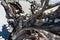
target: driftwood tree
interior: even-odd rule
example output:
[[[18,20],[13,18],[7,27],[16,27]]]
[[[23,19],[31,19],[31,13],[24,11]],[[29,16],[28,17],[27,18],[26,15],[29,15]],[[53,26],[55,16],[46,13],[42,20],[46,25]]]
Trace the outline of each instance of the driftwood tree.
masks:
[[[55,8],[55,6],[53,6],[53,8],[52,7],[50,7],[50,5],[49,5],[49,0],[41,0],[41,6],[39,7],[37,5],[36,1],[32,1],[32,2],[30,2],[29,0],[25,0],[31,3],[31,9],[30,8],[32,15],[28,16],[26,14],[25,16],[22,16],[21,14],[24,14],[24,11],[22,10],[22,6],[19,4],[19,2],[8,2],[7,3],[5,1],[2,1],[2,4],[5,9],[6,12],[7,20],[8,20],[9,25],[11,25],[13,27],[13,30],[10,36],[12,35],[12,37],[11,38],[12,40],[60,40],[60,37],[49,32],[46,31],[44,31],[45,30],[45,24],[44,27],[41,26],[45,23],[41,20],[45,18],[50,18],[53,17],[53,18],[56,18],[55,15],[53,16],[48,15],[49,13],[50,12],[50,14],[52,15],[52,13],[54,14],[54,13],[57,13],[55,12],[60,6],[57,5],[57,9],[55,11],[53,11],[54,9],[53,8]],[[48,23],[46,25],[49,26]],[[48,10],[49,12],[46,11]],[[48,27],[46,28],[49,29]],[[50,11],[52,11],[52,13]],[[4,4],[4,3],[6,3]],[[5,4],[7,4],[5,5]],[[26,18],[28,18],[26,19]],[[59,4],[60,5],[60,4]],[[52,9],[53,9],[53,10]],[[47,13],[47,14],[46,14]],[[43,29],[44,29],[44,30]]]

